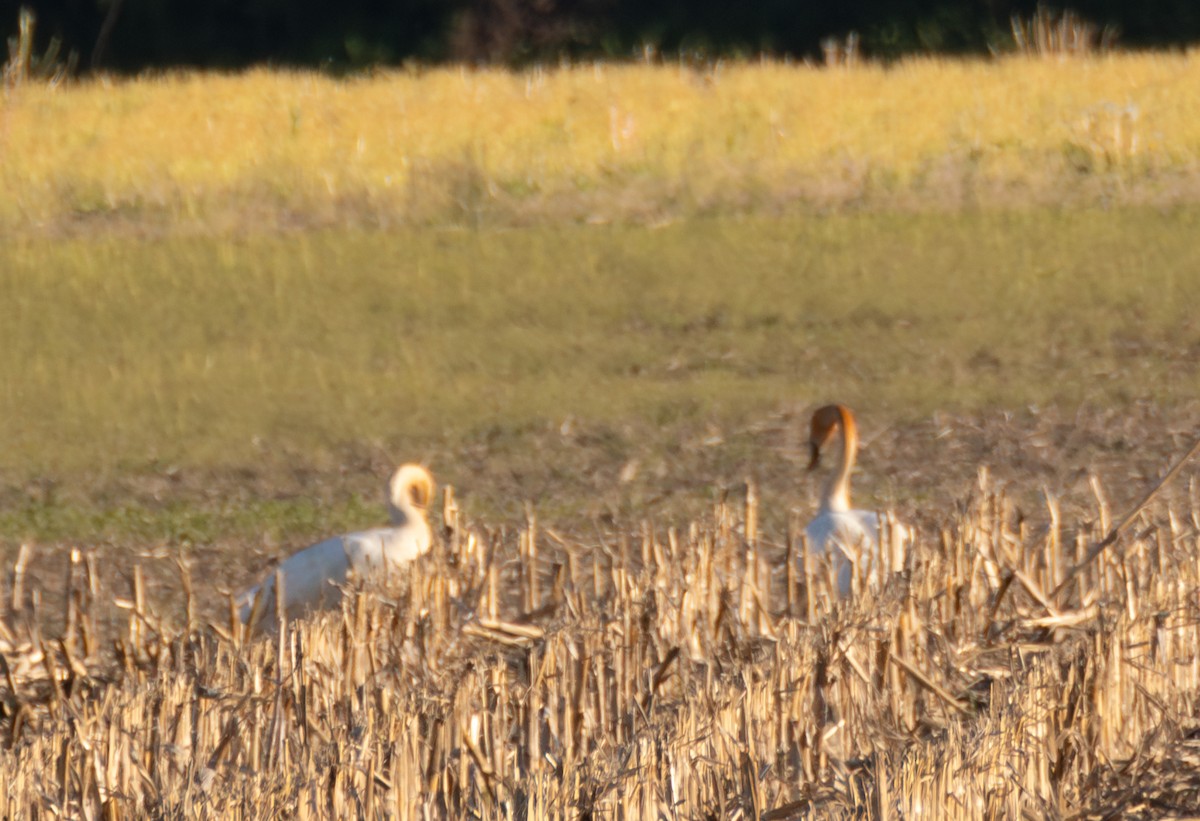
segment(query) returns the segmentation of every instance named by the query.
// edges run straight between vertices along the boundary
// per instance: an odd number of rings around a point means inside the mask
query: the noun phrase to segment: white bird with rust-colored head
[[[809,471],[819,466],[821,453],[837,431],[841,431],[841,448],[838,461],[823,490],[818,513],[805,529],[810,549],[816,554],[830,553],[836,571],[839,594],[844,597],[850,595],[854,567],[867,563],[869,578],[880,584],[886,577],[886,571],[899,570],[903,563],[906,544],[912,536],[909,528],[888,518],[891,528],[890,536],[881,547],[880,534],[884,521],[877,512],[852,509],[850,499],[850,478],[855,462],[858,445],[857,427],[853,413],[845,405],[833,404],[818,408],[812,416],[810,441],[811,459]],[[883,547],[890,547],[891,555],[886,557]]]
[[[298,617],[315,610],[337,606],[340,601],[343,588],[353,575],[362,579],[383,577],[391,570],[411,562],[429,550],[431,543],[431,531],[424,512],[432,500],[435,486],[431,473],[419,465],[406,464],[396,470],[388,485],[388,504],[392,525],[338,536],[319,542],[288,557],[259,584],[238,594],[236,604],[241,622],[255,626],[264,621],[273,622],[277,611],[275,592],[276,573],[282,574],[285,598],[284,609],[289,618]]]

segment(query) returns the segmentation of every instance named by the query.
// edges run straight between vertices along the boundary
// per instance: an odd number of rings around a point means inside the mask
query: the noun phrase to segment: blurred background
[[[624,58],[649,53],[696,58],[761,55],[822,60],[834,37],[875,58],[896,58],[911,54],[983,54],[1014,49],[1013,20],[1033,17],[1040,5],[1009,0],[852,0],[836,3],[807,0],[758,0],[736,3],[717,0],[349,0],[336,3],[305,3],[286,0],[43,0],[6,2],[0,4],[0,20],[14,31],[20,6],[34,11],[41,39],[59,38],[65,53],[77,53],[80,67],[130,72],[167,67],[236,68],[259,64],[339,69],[421,62],[465,61],[509,65],[556,59]],[[1071,10],[1095,27],[1094,36],[1132,47],[1171,47],[1193,42],[1200,33],[1200,5],[1184,0],[1078,0]]]

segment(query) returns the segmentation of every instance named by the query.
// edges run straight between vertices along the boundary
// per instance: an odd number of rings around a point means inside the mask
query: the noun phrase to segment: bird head
[[[819,465],[821,451],[833,436],[838,425],[842,423],[843,413],[843,408],[837,404],[823,406],[815,411],[812,417],[809,444],[811,452],[811,458],[808,469],[813,470]]]
[[[431,475],[424,467],[414,464],[406,464],[397,469],[389,484],[390,499],[393,505],[400,508],[407,503],[419,509],[426,509],[432,501],[435,490],[435,483]]]

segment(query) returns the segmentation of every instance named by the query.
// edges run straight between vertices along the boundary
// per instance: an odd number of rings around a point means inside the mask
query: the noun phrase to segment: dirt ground
[[[807,473],[807,407],[780,408],[737,429],[697,428],[655,440],[652,431],[633,425],[620,429],[571,424],[527,432],[516,438],[429,447],[417,454],[453,491],[466,523],[516,549],[516,535],[532,509],[543,531],[587,547],[650,523],[661,530],[703,517],[720,497],[741,506],[748,478],[757,484],[762,529],[767,540],[782,544],[791,514],[802,524],[811,515],[824,473]],[[1200,435],[1200,401],[1168,408],[1137,402],[1122,410],[1045,408],[971,415],[940,414],[912,422],[889,422],[861,412],[863,442],[853,486],[857,506],[890,508],[932,539],[973,491],[981,467],[1006,491],[1032,535],[1049,520],[1045,493],[1057,499],[1068,534],[1080,526],[1095,534],[1100,514],[1091,479],[1097,479],[1113,520],[1119,519]],[[102,583],[101,600],[129,596],[134,565],[142,567],[148,596],[159,611],[181,618],[184,611],[180,558],[190,574],[197,617],[223,624],[228,618],[228,593],[254,582],[278,558],[332,533],[318,525],[313,531],[276,544],[265,534],[235,533],[204,543],[79,535],[68,541],[34,544],[24,587],[40,596],[40,611],[49,631],[60,623],[70,548],[95,553]],[[182,503],[206,510],[227,511],[253,499],[315,498],[320,506],[335,506],[353,493],[376,499],[396,457],[376,444],[345,447],[335,470],[322,470],[282,453],[237,470],[199,471],[172,468],[75,483],[47,480],[5,485],[0,503],[9,507],[47,496],[98,506],[135,503],[149,508]],[[1157,505],[1195,493],[1200,464],[1190,465],[1156,501]],[[19,538],[2,534],[3,602],[9,602]],[[112,629],[125,624],[126,613],[112,606]],[[361,521],[363,528],[383,523],[382,498],[379,521]],[[440,501],[431,518],[441,521]]]

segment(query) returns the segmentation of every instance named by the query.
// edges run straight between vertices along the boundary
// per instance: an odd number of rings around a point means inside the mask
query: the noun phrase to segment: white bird
[[[412,561],[429,550],[432,532],[423,512],[432,500],[435,487],[433,478],[424,467],[407,463],[396,470],[388,483],[388,506],[393,526],[373,529],[338,536],[319,542],[288,557],[259,584],[239,594],[235,600],[242,623],[256,626],[264,620],[273,621],[276,613],[275,580],[276,572],[282,575],[284,587],[284,610],[290,619],[315,610],[336,606],[340,601],[343,587],[353,575],[359,578],[381,577],[393,569]]]
[[[887,517],[891,527],[890,539],[880,546],[880,531],[884,522],[877,512],[851,509],[850,500],[850,477],[854,466],[858,444],[857,426],[851,409],[839,404],[817,408],[812,417],[810,443],[812,455],[809,470],[815,469],[819,464],[821,452],[839,428],[842,435],[842,448],[837,466],[829,478],[823,491],[818,514],[807,526],[805,531],[810,549],[815,553],[823,554],[832,551],[832,560],[837,572],[838,592],[843,597],[850,596],[854,567],[865,562],[870,564],[869,578],[880,584],[886,576],[884,571],[899,568],[903,561],[905,547],[911,536],[910,528]],[[892,561],[885,563],[884,546],[892,549]]]

